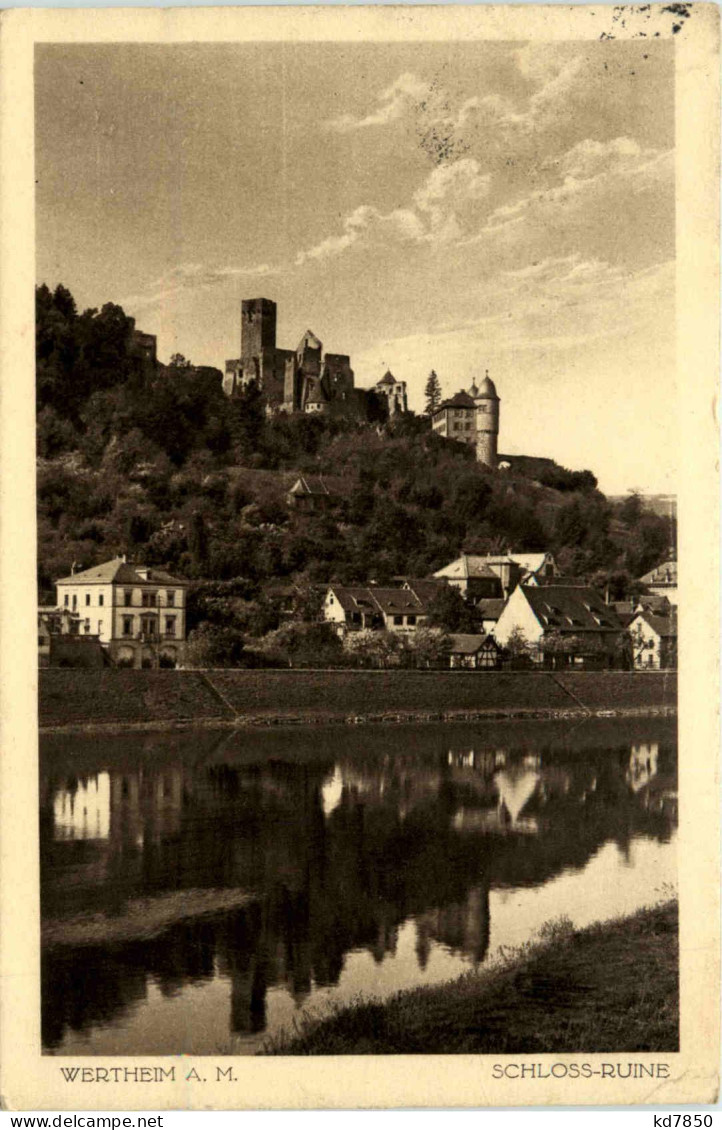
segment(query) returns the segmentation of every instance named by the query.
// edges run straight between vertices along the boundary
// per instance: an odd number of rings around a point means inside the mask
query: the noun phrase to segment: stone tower
[[[476,447],[477,461],[494,469],[497,467],[497,450],[499,426],[499,407],[500,401],[494,384],[487,372],[479,389],[475,391],[474,398],[476,409]]]
[[[263,298],[242,300],[241,327],[241,362],[245,380],[256,378],[260,386],[263,382],[264,354],[272,354],[276,346],[276,305],[273,301]]]
[[[374,392],[387,398],[389,414],[390,417],[400,413],[404,413],[408,411],[406,383],[395,378],[391,372],[387,371],[374,387]]]

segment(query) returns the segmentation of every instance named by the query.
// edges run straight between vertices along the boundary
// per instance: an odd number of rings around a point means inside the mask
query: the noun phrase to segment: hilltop
[[[140,363],[130,347],[135,325],[117,305],[79,314],[67,289],[38,290],[38,488],[39,586],[42,599],[51,599],[54,579],[125,552],[137,561],[164,565],[190,579],[215,584],[215,595],[245,602],[250,634],[263,634],[279,622],[267,592],[269,580],[312,586],[329,582],[384,582],[401,575],[423,576],[452,560],[462,549],[473,552],[553,550],[563,573],[610,584],[613,596],[625,596],[631,582],[662,559],[673,540],[670,518],[651,513],[635,495],[614,504],[603,496],[591,471],[570,471],[546,460],[514,456],[508,469],[496,471],[477,464],[468,447],[432,433],[428,418],[406,414],[367,423],[297,414],[268,416],[254,385],[234,400],[224,396],[221,371],[193,365],[178,355],[167,365]],[[318,512],[289,503],[288,492],[300,475],[322,477],[329,495]]]

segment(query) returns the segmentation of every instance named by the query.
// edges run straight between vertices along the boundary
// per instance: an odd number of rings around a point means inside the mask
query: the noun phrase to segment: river
[[[338,1003],[439,982],[490,962],[504,949],[527,942],[545,922],[566,915],[576,926],[633,911],[670,893],[676,886],[676,722],[636,718],[585,721],[187,731],[171,733],[47,734],[41,740],[42,1027],[44,1052],[57,1055],[252,1054],[272,1035]]]

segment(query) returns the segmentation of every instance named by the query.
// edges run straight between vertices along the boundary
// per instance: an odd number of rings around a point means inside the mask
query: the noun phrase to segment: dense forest
[[[598,489],[593,473],[548,466],[534,478],[518,469],[495,472],[476,464],[472,449],[433,434],[427,416],[408,415],[385,422],[380,404],[367,425],[301,415],[265,415],[261,392],[253,386],[232,402],[222,392],[220,371],[194,365],[179,355],[149,370],[132,353],[133,322],[117,304],[79,312],[67,288],[37,288],[37,410],[39,585],[42,600],[53,600],[54,579],[125,552],[138,563],[161,564],[192,580],[189,624],[228,622],[229,607],[239,631],[259,637],[279,627],[273,585],[292,580],[301,594],[325,582],[385,582],[402,575],[425,576],[464,551],[553,550],[563,572],[608,587],[616,599],[634,590],[634,580],[663,559],[675,539],[670,519],[647,510],[637,494],[612,504]],[[323,514],[300,513],[285,500],[299,473],[323,474],[333,497]]]

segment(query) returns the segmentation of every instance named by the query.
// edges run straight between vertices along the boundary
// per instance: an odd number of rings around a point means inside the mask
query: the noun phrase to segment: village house
[[[505,647],[512,637],[523,640],[528,647],[531,661],[550,667],[575,666],[601,668],[621,665],[623,658],[623,637],[622,626],[613,608],[605,604],[601,594],[589,587],[519,584],[511,595],[497,623],[496,640]]]
[[[322,605],[322,618],[334,626],[339,634],[364,629],[376,629],[406,633],[415,631],[418,626],[426,621],[426,608],[413,592],[401,588],[363,587],[332,585],[328,589]]]
[[[552,553],[513,553],[481,555],[477,554],[463,554],[458,558],[434,573],[434,578],[442,579],[458,588],[469,602],[476,603],[481,599],[506,599],[519,584],[551,583],[558,571]]]
[[[481,626],[485,634],[495,634],[497,624],[505,605],[506,601],[502,598],[483,598],[476,602],[476,609],[481,618]]]
[[[472,669],[485,668],[495,668],[499,666],[501,654],[501,649],[492,635],[462,634],[449,635],[449,667],[454,668]]]
[[[637,614],[646,611],[658,616],[668,616],[672,606],[667,597],[651,594],[642,594],[625,601],[614,601],[612,604],[623,626],[628,627]]]
[[[462,554],[459,558],[435,572],[432,577],[458,589],[469,603],[477,603],[480,599],[503,598],[503,583],[498,573],[491,569],[484,558],[477,555]]]
[[[159,568],[129,564],[123,556],[56,581],[58,609],[78,615],[78,635],[96,635],[114,665],[134,667],[176,667],[183,661],[185,642],[185,596],[188,583]]]
[[[428,606],[434,599],[447,585],[444,581],[431,578],[407,578],[403,580],[401,588],[412,592],[423,605]]]
[[[79,634],[80,624],[79,615],[68,610],[42,606],[38,610],[38,664],[40,668],[61,666],[66,667],[102,667],[107,662],[107,658],[101,646],[97,635]]]
[[[667,616],[658,615],[646,609],[638,612],[628,627],[628,632],[631,640],[634,665],[636,669],[674,669],[677,665],[677,620],[676,609],[672,608]]]
[[[670,560],[660,565],[640,578],[641,583],[645,585],[651,594],[655,595],[666,596],[672,605],[677,605],[677,560]]]
[[[287,504],[303,512],[324,512],[333,500],[331,492],[321,476],[302,475],[297,480],[286,495]]]

